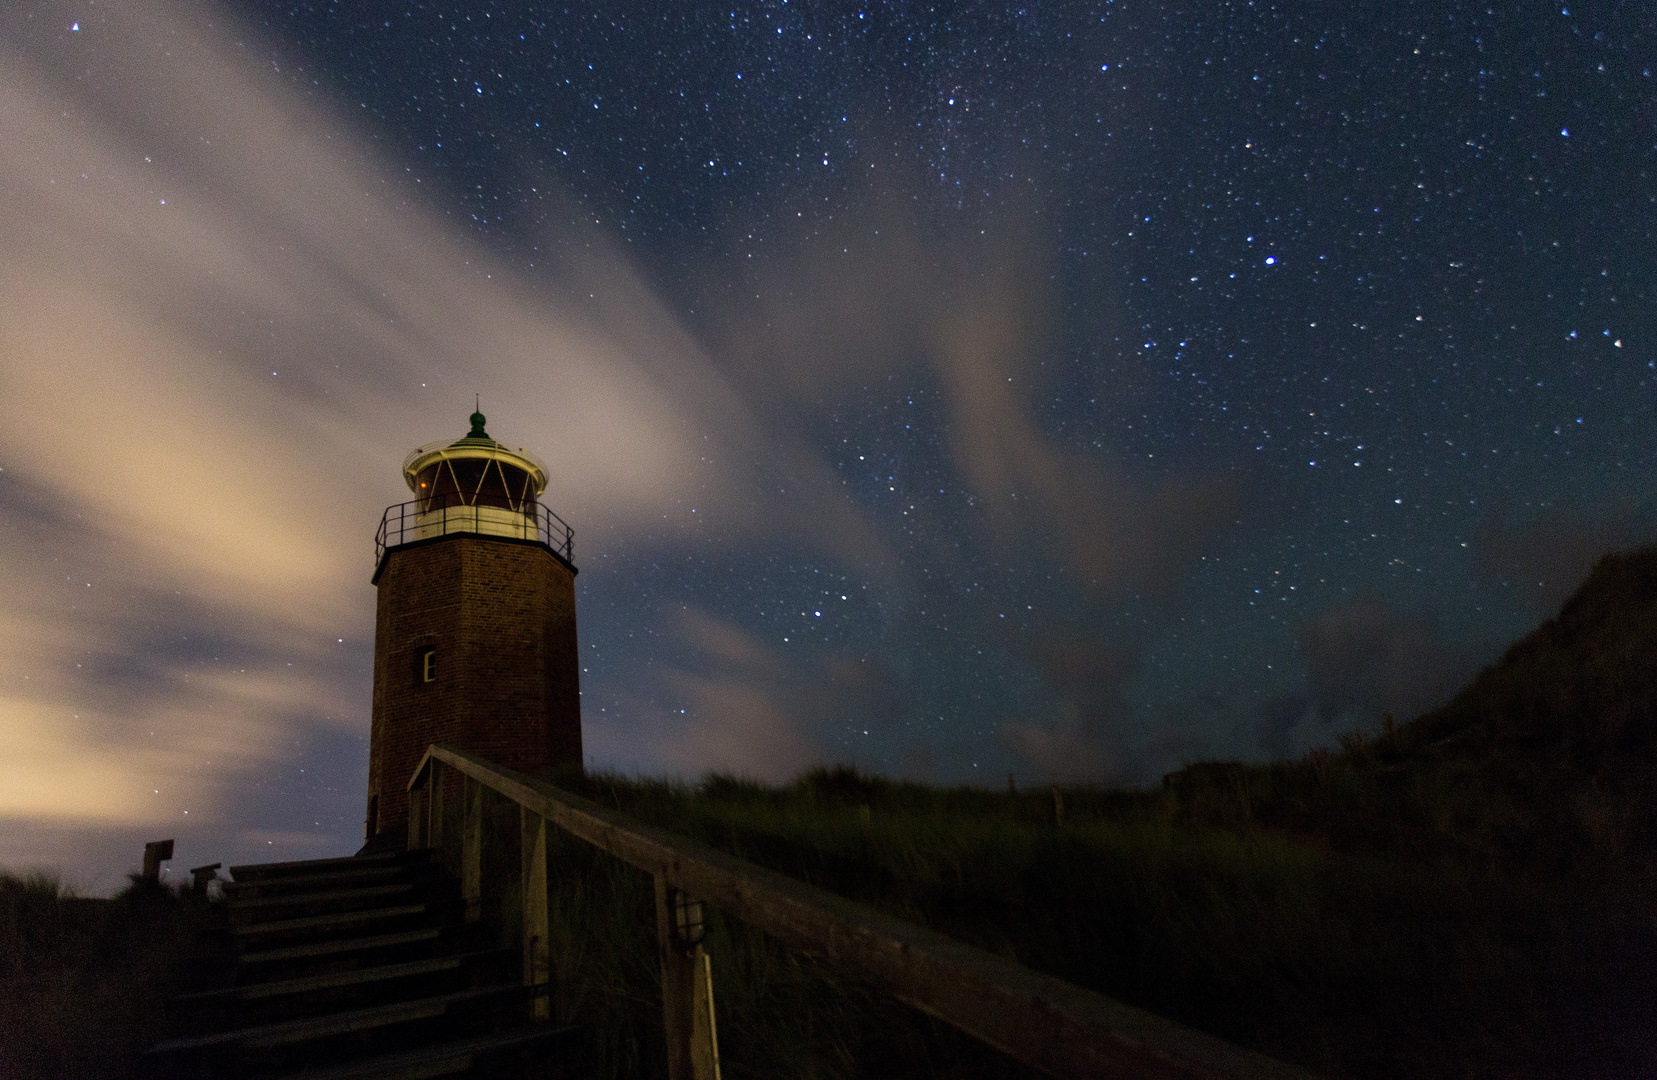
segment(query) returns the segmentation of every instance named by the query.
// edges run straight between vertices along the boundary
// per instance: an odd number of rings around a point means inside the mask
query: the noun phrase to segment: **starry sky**
[[[0,30],[0,547],[10,583],[0,613],[0,865],[55,865],[86,889],[110,889],[147,839],[178,835],[180,864],[340,853],[361,837],[373,624],[372,533],[412,446],[462,434],[476,393],[494,436],[549,463],[548,505],[573,524],[589,767],[691,778],[719,769],[779,781],[829,761],[937,783],[1149,783],[1192,759],[1285,757],[1435,705],[1557,607],[1598,554],[1656,536],[1657,19],[1645,5],[1180,3],[602,5],[82,1],[7,4]]]

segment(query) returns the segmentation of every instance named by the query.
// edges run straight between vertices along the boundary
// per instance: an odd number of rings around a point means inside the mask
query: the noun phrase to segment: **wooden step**
[[[392,881],[425,868],[421,863],[404,865],[373,866],[321,873],[221,883],[226,897],[232,901],[285,894],[291,892],[315,891],[336,886],[346,887]]]
[[[239,958],[241,964],[247,965],[341,956],[356,952],[364,952],[427,941],[435,942],[454,933],[457,927],[427,927],[401,932],[332,940],[280,948],[243,952]]]
[[[530,989],[515,983],[462,990],[437,996],[373,1006],[317,1016],[169,1040],[157,1044],[148,1053],[156,1055],[234,1047],[251,1048],[271,1048],[440,1017],[454,1009],[479,1006],[525,997]]]
[[[436,918],[455,906],[451,901],[402,905],[263,922],[231,927],[231,933],[238,938],[304,933],[325,934],[388,920],[425,915]]]
[[[576,1028],[539,1025],[504,1033],[485,1035],[415,1050],[405,1051],[321,1070],[310,1070],[290,1075],[291,1080],[415,1080],[464,1073],[490,1057],[533,1049],[549,1048],[554,1044],[573,1042],[578,1032]]]
[[[468,963],[507,958],[513,950],[493,949],[478,952],[462,953],[394,964],[266,982],[258,982],[216,990],[176,996],[174,1000],[182,1004],[203,1004],[218,1001],[250,1001],[352,986],[459,969]]]
[[[424,861],[424,853],[387,852],[373,855],[336,857],[332,858],[261,864],[251,864],[230,867],[230,873],[235,881],[240,882],[333,872],[337,870],[396,865],[412,861]]]
[[[229,915],[233,922],[239,917],[255,918],[283,908],[324,905],[332,906],[380,900],[413,892],[422,887],[418,882],[395,882],[390,884],[351,889],[340,889],[233,900],[229,902]]]

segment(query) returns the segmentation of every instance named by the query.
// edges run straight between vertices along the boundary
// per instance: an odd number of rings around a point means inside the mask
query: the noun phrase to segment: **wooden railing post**
[[[424,849],[427,845],[426,824],[426,791],[424,787],[413,787],[409,791],[408,850],[413,851]]]
[[[720,1071],[711,968],[711,958],[702,945],[697,944],[693,959],[693,985],[692,1004],[693,1010],[692,1055],[693,1077],[720,1080]]]
[[[461,867],[462,893],[465,904],[465,920],[470,923],[480,922],[482,910],[483,812],[484,794],[483,785],[472,776],[463,776],[463,804],[464,812],[461,843]]]
[[[428,813],[428,822],[426,828],[426,846],[437,851],[439,861],[443,861],[441,853],[444,841],[444,805],[443,792],[444,768],[438,760],[432,759],[429,764],[427,809]]]
[[[526,986],[543,987],[550,982],[549,925],[547,878],[547,828],[545,818],[521,805],[521,874],[523,934],[523,981]],[[531,998],[532,1016],[539,1021],[551,1019],[551,1002],[549,993],[541,992]]]
[[[669,885],[665,877],[657,873],[654,879],[669,1080],[719,1080],[720,1074],[713,1003],[710,960],[703,947],[703,905]]]

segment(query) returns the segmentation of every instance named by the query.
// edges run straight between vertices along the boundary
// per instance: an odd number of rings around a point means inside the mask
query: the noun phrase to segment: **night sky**
[[[346,852],[362,833],[371,657],[373,531],[409,448],[463,433],[477,393],[492,435],[549,463],[548,505],[574,526],[588,766],[694,778],[716,768],[779,781],[828,761],[939,783],[1147,782],[1201,757],[1284,757],[1434,706],[1555,609],[1599,554],[1656,536],[1657,17],[1647,5],[1202,3],[596,5],[240,3],[28,4],[0,15],[0,463],[0,556],[16,585],[0,602],[0,863],[57,865],[106,888],[145,839],[178,834],[183,863]]]

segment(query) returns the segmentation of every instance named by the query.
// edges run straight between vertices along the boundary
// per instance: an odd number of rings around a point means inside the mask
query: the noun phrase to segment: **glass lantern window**
[[[495,459],[476,458],[440,459],[417,473],[415,486],[422,512],[452,506],[488,506],[530,513],[536,501],[533,479],[525,470]]]

